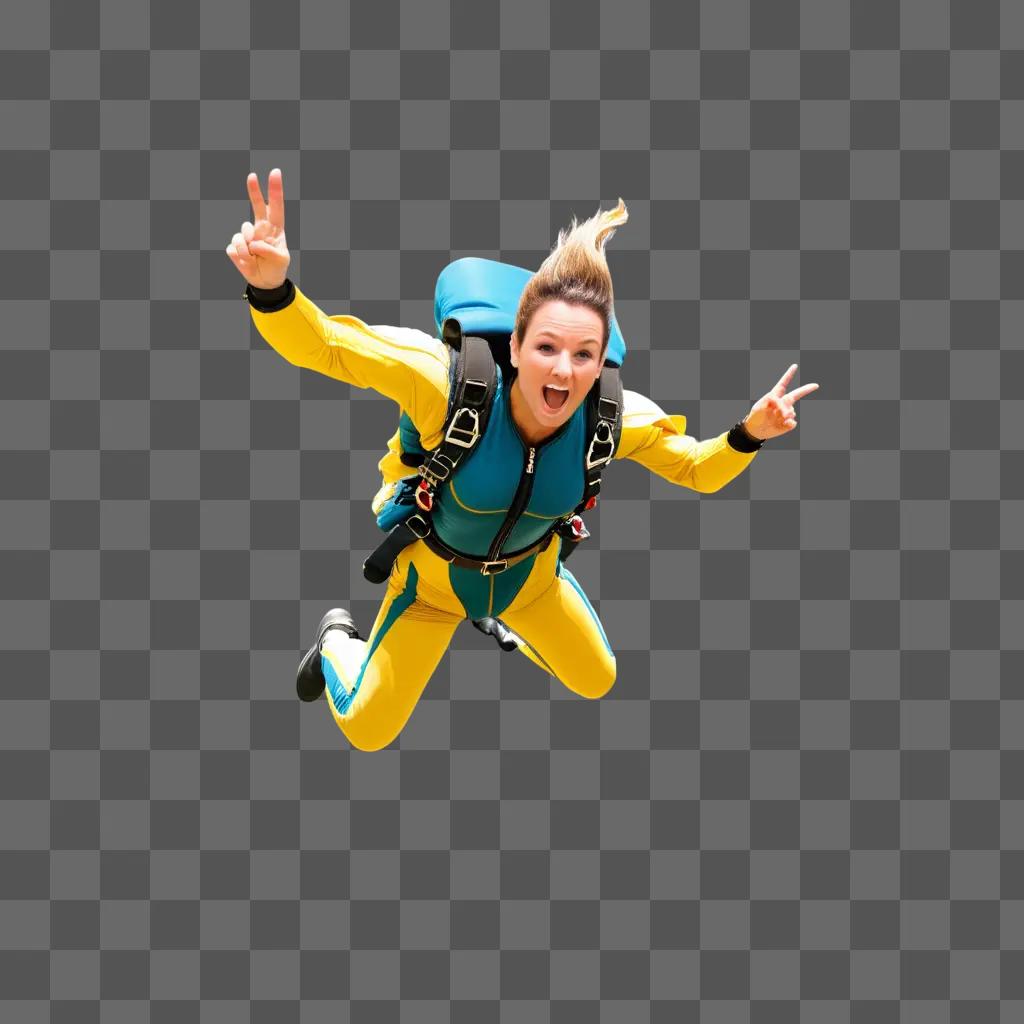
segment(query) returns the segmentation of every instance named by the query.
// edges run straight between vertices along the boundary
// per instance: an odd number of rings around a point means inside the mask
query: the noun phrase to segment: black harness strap
[[[423,517],[418,513],[414,513],[393,527],[384,540],[367,558],[363,564],[364,578],[373,583],[380,583],[389,578],[395,561],[406,547],[430,532],[430,523],[426,522],[426,532],[415,532],[422,529]]]
[[[473,449],[486,429],[496,388],[496,369],[490,346],[484,339],[472,336],[460,337],[457,346],[450,333],[453,321],[447,320],[444,326],[445,341],[454,347],[456,352],[449,391],[449,405],[441,442],[418,469],[424,483],[420,485],[421,492],[426,487],[432,497],[437,485],[445,481],[465,454]]]
[[[463,335],[457,320],[447,319],[443,326],[443,340],[451,348],[449,399],[441,443],[429,453],[402,453],[403,464],[417,467],[420,479],[415,491],[416,505],[419,511],[395,526],[363,563],[364,576],[369,582],[380,583],[389,577],[394,563],[401,551],[416,540],[427,536],[431,531],[430,515],[436,488],[452,474],[462,458],[471,452],[487,428],[496,388],[496,369],[490,346],[485,339]]]
[[[561,560],[565,561],[572,555],[580,541],[587,539],[590,535],[582,519],[582,513],[594,507],[601,488],[601,474],[613,457],[620,441],[623,409],[623,392],[619,368],[614,366],[605,366],[587,401],[587,435],[590,440],[582,458],[585,483],[583,497],[572,514],[555,524],[554,529],[562,539]]]

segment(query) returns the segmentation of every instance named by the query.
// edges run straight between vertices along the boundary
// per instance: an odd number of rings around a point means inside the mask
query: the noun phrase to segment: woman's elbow
[[[675,477],[672,482],[678,485],[702,494],[709,494],[719,489],[721,485],[716,482],[705,479],[698,473],[696,473],[691,470],[684,475]]]
[[[701,494],[712,494],[718,491],[724,486],[724,482],[703,477],[698,473],[693,473],[680,483]]]

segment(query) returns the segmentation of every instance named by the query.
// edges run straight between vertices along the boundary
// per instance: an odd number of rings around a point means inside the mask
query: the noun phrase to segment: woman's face
[[[602,347],[603,327],[601,317],[587,306],[552,300],[537,308],[527,328],[525,338],[520,341],[513,333],[510,344],[511,364],[518,369],[518,378],[512,390],[512,409],[514,420],[527,441],[536,442],[553,433],[569,419],[584,400],[600,373],[603,365]]]

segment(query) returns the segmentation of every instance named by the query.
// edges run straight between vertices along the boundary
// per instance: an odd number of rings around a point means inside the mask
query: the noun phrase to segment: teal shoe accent
[[[329,691],[332,703],[339,713],[344,713],[350,704],[353,696],[348,693],[341,679],[337,674],[333,665],[327,657],[321,653],[320,657],[322,673],[326,683],[326,687]]]

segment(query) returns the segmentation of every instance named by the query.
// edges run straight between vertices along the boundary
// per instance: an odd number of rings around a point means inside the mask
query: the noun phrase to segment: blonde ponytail
[[[628,220],[628,212],[621,197],[614,209],[601,211],[579,224],[573,216],[571,227],[560,231],[556,245],[524,288],[516,314],[515,332],[521,345],[533,315],[543,302],[559,300],[586,306],[598,313],[604,325],[602,356],[607,345],[613,308],[613,287],[604,247],[614,234],[616,229]]]

